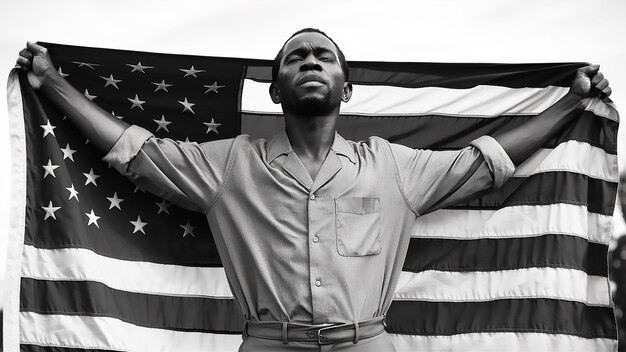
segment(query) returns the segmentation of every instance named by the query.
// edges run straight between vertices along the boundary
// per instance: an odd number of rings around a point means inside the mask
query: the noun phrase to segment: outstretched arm
[[[147,130],[135,125],[130,125],[110,114],[85,97],[57,73],[45,48],[29,41],[26,48],[21,51],[17,60],[18,65],[26,71],[29,82],[34,88],[39,90],[69,118],[94,145],[107,155],[102,159],[143,189],[159,196],[187,209],[204,212],[215,198],[225,179],[227,161],[233,140],[223,140],[201,143],[180,143],[168,138],[156,138]]]
[[[95,146],[104,152],[109,151],[122,134],[130,125],[115,117],[92,102],[68,83],[54,68],[46,48],[35,43],[28,42],[27,47],[20,51],[17,63],[22,69],[26,71],[29,82],[33,88],[41,90],[82,132]]]
[[[575,114],[567,114],[568,111],[584,108],[583,99],[593,96],[607,97],[612,93],[608,81],[599,70],[599,64],[579,68],[568,93],[548,109],[518,128],[493,135],[506,152],[515,165],[519,165],[542,146],[560,130],[568,124]]]

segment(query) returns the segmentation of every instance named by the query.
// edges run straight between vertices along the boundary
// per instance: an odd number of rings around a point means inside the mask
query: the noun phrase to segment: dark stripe
[[[349,61],[350,71],[349,81],[356,84],[386,84],[405,87],[424,87],[428,86],[458,88],[469,88],[478,85],[494,85],[514,88],[533,87],[544,87],[551,85],[566,87],[570,85],[572,76],[576,69],[587,64],[584,63],[547,63],[525,64],[488,64],[466,63],[428,63]],[[75,46],[47,43],[40,43],[53,52],[63,52],[65,57],[80,58],[85,61],[94,62],[101,62],[103,57],[135,57],[140,56],[168,60],[175,60],[189,62],[201,60],[215,62],[250,66],[246,78],[267,82],[271,82],[271,60],[166,54],[136,51]]]
[[[458,209],[500,209],[504,207],[524,205],[544,205],[561,203],[585,206],[589,212],[607,215],[613,215],[618,183],[592,178],[578,173],[562,172],[546,172],[533,175],[526,178],[513,178],[506,182],[504,186],[481,197],[455,205],[449,208]]]
[[[368,116],[342,115],[337,122],[337,130],[345,139],[357,141],[366,139],[371,136],[383,137],[391,142],[405,145],[414,148],[441,150],[458,149],[466,146],[473,140],[484,135],[490,135],[497,131],[516,128],[522,125],[534,116],[504,116],[497,118],[477,118],[431,115],[415,117],[399,116],[374,117]],[[565,141],[574,140],[588,143],[592,145],[603,149],[608,153],[617,154],[617,123],[608,119],[599,117],[588,111],[584,111],[558,138],[554,138],[547,142],[543,147],[552,148]],[[268,140],[278,132],[284,130],[283,116],[275,114],[242,113],[242,133],[247,133],[256,138],[264,138]]]
[[[20,311],[33,312],[42,314],[86,315],[117,318],[125,322],[145,327],[184,331],[237,334],[243,330],[243,314],[234,299],[221,299],[168,296],[134,293],[113,289],[101,283],[86,281],[50,281],[22,278],[20,292]]]
[[[387,315],[387,330],[392,333],[415,335],[450,335],[468,333],[510,332],[531,332],[573,335],[588,338],[603,338],[616,339],[616,327],[612,309],[608,307],[592,307],[581,303],[548,299],[508,299],[483,302],[433,302],[411,301],[394,301]]]
[[[53,346],[41,346],[29,344],[20,344],[20,351],[23,352],[89,352],[114,352],[117,350],[105,349],[107,350],[88,348],[84,349],[80,348],[52,347]]]
[[[403,270],[414,272],[429,270],[470,272],[479,271],[487,271],[508,270],[539,267],[566,268],[584,271],[586,274],[608,277],[607,264],[608,246],[589,242],[584,239],[573,236],[551,234],[537,237],[502,239],[459,240],[411,238]]]
[[[585,63],[552,63],[530,64],[512,64],[420,63],[384,62],[349,61],[350,71],[349,81],[354,84],[376,85],[380,84],[411,88],[428,87],[441,87],[461,89],[469,88],[479,85],[493,85],[513,88],[557,86],[569,87],[574,73],[576,69],[586,65]],[[246,78],[264,82],[271,82],[271,67],[260,65],[250,67]]]

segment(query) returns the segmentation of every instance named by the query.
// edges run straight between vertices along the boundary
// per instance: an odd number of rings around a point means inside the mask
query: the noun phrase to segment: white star
[[[92,95],[90,95],[87,89],[85,89],[84,96],[88,98],[88,99],[92,101],[98,96]]]
[[[45,220],[51,217],[56,220],[56,218],[54,212],[62,208],[60,207],[54,207],[51,201],[50,201],[48,206],[46,207],[42,206],[46,213],[44,219]]]
[[[131,225],[132,223],[134,227],[133,232],[133,234],[137,232],[138,231],[143,232],[141,233],[145,234],[143,227],[147,226],[147,222],[142,222],[142,221],[139,215],[136,221],[130,221]]]
[[[145,69],[155,68],[152,66],[145,66],[140,63],[142,62],[137,62],[139,63],[135,65],[131,64],[125,64],[133,68],[131,72],[131,73],[137,71],[138,71],[145,74],[144,68]]]
[[[92,183],[96,186],[97,186],[96,179],[100,177],[101,176],[93,173],[93,168],[92,170],[91,168],[89,173],[83,173],[83,174],[87,179],[85,183],[85,185],[89,185],[87,184]]]
[[[88,222],[88,226],[95,223],[96,227],[100,228],[97,222],[97,221],[100,217],[96,215],[92,209],[90,213],[85,213],[89,218]]]
[[[51,124],[49,120],[48,119],[45,125],[40,125],[44,130],[43,135],[44,139],[48,134],[52,134],[54,136],[55,136],[54,129],[57,127],[52,125]]]
[[[153,82],[150,83],[157,86],[157,88],[153,91],[155,92],[161,90],[165,90],[163,91],[168,92],[167,88],[171,86],[173,86],[173,84],[169,84],[165,83],[165,80],[163,80],[159,83]]]
[[[51,164],[51,159],[49,159],[47,165],[42,165],[42,166],[45,170],[45,172],[43,178],[44,178],[49,175],[51,175],[56,178],[56,176],[54,172],[55,169],[59,167],[59,165],[55,165]]]
[[[70,148],[69,144],[68,142],[65,148],[61,148],[61,150],[63,153],[63,159],[64,161],[67,157],[68,158],[72,161],[74,161],[73,156],[73,154],[77,151]]]
[[[114,86],[116,89],[120,89],[119,88],[117,85],[117,83],[122,82],[122,80],[114,79],[113,75],[111,73],[110,76],[108,78],[103,76],[101,76],[99,77],[107,81],[106,82],[104,87],[106,87],[110,85]]]
[[[98,64],[89,63],[73,61],[71,61],[79,66],[77,67],[81,67],[85,66],[91,68],[93,70],[95,70],[94,66],[101,66]]]
[[[59,75],[64,78],[65,77],[69,76],[69,74],[63,73],[61,67],[59,67],[58,70]]]
[[[206,72],[206,70],[196,70],[193,65],[192,65],[190,69],[178,69],[181,71],[186,73],[184,77],[191,76],[197,78],[196,73]]]
[[[182,112],[189,111],[193,114],[195,115],[195,113],[192,109],[192,106],[196,105],[193,103],[188,102],[187,97],[186,98],[185,96],[184,101],[177,101],[183,105],[183,109]]]
[[[217,85],[217,81],[216,81],[211,85],[203,85],[203,87],[208,88],[205,92],[204,94],[205,94],[212,91],[212,92],[219,93],[218,90],[220,88],[226,87],[224,86]]]
[[[110,112],[112,113],[112,115],[119,119],[123,119],[123,116],[116,115],[114,111]]]
[[[117,197],[117,193],[115,192],[113,196],[114,197],[107,197],[107,198],[111,203],[109,207],[109,209],[112,209],[114,207],[115,207],[121,210],[120,203],[125,200]]]
[[[184,231],[183,237],[184,237],[189,234],[190,235],[195,238],[195,234],[194,236],[193,231],[197,228],[191,225],[188,219],[186,225],[178,225],[185,230]]]
[[[158,214],[162,213],[160,212],[166,212],[167,214],[171,214],[169,212],[169,208],[171,205],[172,204],[164,200],[160,201],[162,202],[155,203],[159,208],[157,215]]]
[[[131,109],[137,107],[138,107],[142,110],[144,110],[143,106],[142,105],[147,101],[143,101],[139,99],[137,94],[136,94],[134,99],[128,98],[127,98],[132,104]]]
[[[212,117],[211,122],[208,123],[206,122],[203,123],[207,126],[207,129],[206,134],[207,134],[212,131],[213,131],[217,134],[219,134],[217,128],[218,127],[222,124],[218,123],[215,123],[214,119]]]
[[[71,198],[76,198],[77,201],[79,201],[78,194],[80,193],[78,192],[74,189],[73,183],[71,186],[72,187],[66,188],[70,193],[70,195],[68,199],[69,200],[73,199]]]
[[[159,120],[154,119],[153,121],[157,123],[160,126],[158,126],[156,131],[158,131],[161,129],[163,129],[169,132],[167,125],[171,124],[173,122],[167,121],[166,121],[163,114],[162,115],[160,120]]]

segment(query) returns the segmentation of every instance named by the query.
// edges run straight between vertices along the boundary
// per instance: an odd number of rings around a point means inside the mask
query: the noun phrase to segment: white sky
[[[271,59],[287,37],[297,30],[306,27],[315,27],[324,30],[339,44],[349,60],[464,62],[545,62],[584,61],[602,64],[601,69],[609,79],[614,92],[612,97],[618,108],[626,105],[626,0],[597,0],[591,1],[569,0],[441,0],[373,1],[369,0],[277,1],[239,0],[217,1],[107,0],[42,0],[14,1],[0,0],[0,77],[5,80],[26,40],[55,42],[67,44],[172,53]],[[3,281],[10,187],[8,171],[0,173],[0,221],[0,289]],[[6,100],[6,84],[0,84],[0,164],[6,171],[10,161]],[[626,227],[620,222],[617,227],[626,231]]]

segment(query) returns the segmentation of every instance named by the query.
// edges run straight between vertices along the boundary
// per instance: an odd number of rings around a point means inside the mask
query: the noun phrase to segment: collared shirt
[[[317,323],[362,321],[385,314],[389,307],[407,250],[413,225],[419,216],[503,183],[514,172],[514,166],[504,150],[493,138],[485,136],[473,141],[469,147],[456,151],[433,151],[407,148],[376,137],[360,142],[347,141],[336,133],[332,146],[315,179],[311,179],[284,132],[269,141],[252,139],[245,135],[230,139],[197,144],[155,138],[149,131],[132,125],[123,134],[104,159],[141,187],[183,207],[205,213],[212,230],[230,286],[247,319]]]

